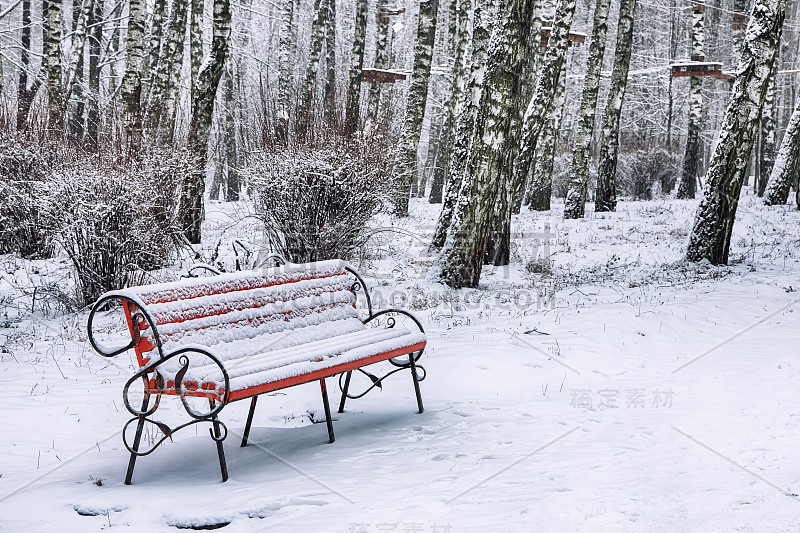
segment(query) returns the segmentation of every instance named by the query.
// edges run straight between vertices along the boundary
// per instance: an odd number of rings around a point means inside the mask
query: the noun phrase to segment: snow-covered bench
[[[284,264],[278,267],[179,280],[175,282],[134,287],[102,295],[93,308],[87,324],[91,345],[101,354],[110,358],[133,348],[140,368],[124,386],[123,401],[133,416],[123,428],[123,440],[131,455],[125,481],[129,485],[137,456],[147,455],[179,429],[202,422],[212,423],[211,437],[216,441],[223,481],[228,478],[222,442],[229,431],[217,416],[228,403],[251,397],[251,404],[241,444],[246,446],[258,395],[312,381],[320,381],[330,442],[335,440],[324,378],[338,374],[342,393],[339,412],[343,412],[345,400],[363,395],[348,395],[352,372],[358,369],[373,379],[371,389],[392,373],[405,368],[410,369],[420,414],[423,408],[418,382],[424,378],[424,369],[416,364],[425,347],[426,338],[420,321],[406,310],[392,308],[374,313],[364,280],[344,261],[325,261],[307,264]],[[131,341],[112,349],[99,342],[93,324],[122,306]],[[191,420],[174,428],[152,418],[163,394],[178,396]],[[380,379],[364,371],[360,367],[388,359],[397,368]],[[143,429],[148,422],[161,436],[150,440],[151,448],[141,451]],[[141,409],[131,404],[130,388],[136,381],[144,384]],[[369,314],[361,318],[356,308],[356,294],[363,290]],[[127,430],[136,422],[136,429],[132,444],[128,441]],[[410,328],[395,322],[402,318]]]

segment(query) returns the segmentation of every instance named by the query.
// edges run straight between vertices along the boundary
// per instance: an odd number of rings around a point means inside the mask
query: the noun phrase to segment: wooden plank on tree
[[[396,81],[405,80],[407,76],[407,74],[391,70],[368,68],[362,70],[361,83],[370,83],[374,82],[379,83],[395,83]]]
[[[544,22],[541,31],[541,36],[540,45],[545,48],[548,44],[551,32],[552,22]],[[585,33],[578,32],[574,32],[570,31],[568,35],[568,40],[570,45],[574,44],[581,44],[585,43],[586,37]],[[548,23],[551,26],[547,26]]]
[[[728,79],[726,74],[722,74],[722,63],[716,62],[710,62],[692,61],[690,62],[671,64],[672,77],[688,77],[711,76],[720,79]]]

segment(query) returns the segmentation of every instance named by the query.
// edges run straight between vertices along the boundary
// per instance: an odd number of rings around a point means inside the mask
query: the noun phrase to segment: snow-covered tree
[[[360,103],[361,81],[364,64],[364,55],[366,35],[368,0],[356,0],[356,13],[355,26],[348,81],[345,114],[345,132],[351,135],[357,130],[360,118]]]
[[[295,56],[296,38],[294,7],[295,0],[283,0],[281,4],[280,17],[280,23],[278,69],[278,95],[275,132],[276,141],[280,144],[288,143],[290,112],[293,98],[294,60]]]
[[[775,59],[783,27],[787,0],[755,0],[742,48],[742,54],[730,100],[725,115],[718,143],[714,151],[706,178],[703,198],[700,202],[687,248],[686,259],[690,261],[708,260],[713,264],[727,264],[733,226],[744,176],[758,128],[758,121],[766,92],[768,79]]]
[[[62,65],[61,60],[62,50],[61,43],[62,31],[61,27],[62,21],[62,11],[61,0],[49,0],[47,11],[47,36],[46,40],[47,46],[47,83],[49,104],[48,109],[48,128],[52,136],[57,138],[61,136],[63,131],[64,109],[62,78]]]
[[[766,205],[784,205],[787,201],[790,189],[793,184],[797,185],[797,178],[800,173],[800,97],[798,97],[790,120],[783,137],[782,142],[770,175],[769,182],[764,195],[764,201]],[[800,201],[797,206],[800,208]]]
[[[123,105],[123,118],[127,148],[134,151],[138,150],[141,144],[142,128],[141,99],[142,93],[142,75],[144,55],[144,34],[145,0],[129,0],[129,12],[127,28],[126,59],[126,65],[121,88],[121,93]]]

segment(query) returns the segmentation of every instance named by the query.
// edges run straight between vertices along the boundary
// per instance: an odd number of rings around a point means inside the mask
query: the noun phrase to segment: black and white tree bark
[[[686,254],[686,260],[697,262],[705,259],[714,264],[725,264],[728,260],[732,232],[745,172],[757,133],[760,111],[764,101],[768,79],[776,57],[785,17],[786,0],[755,0],[747,30],[736,79],[725,115],[718,143],[714,151],[707,175],[703,197],[697,211]]]
[[[552,176],[554,164],[556,146],[563,117],[566,98],[566,78],[567,66],[566,61],[559,77],[559,81],[555,89],[555,94],[537,145],[536,156],[529,181],[526,204],[530,210],[539,211],[549,211],[551,207],[552,185]]]
[[[368,0],[356,0],[356,13],[353,43],[349,71],[345,112],[345,133],[351,135],[355,133],[358,127],[360,118],[360,103],[361,81],[363,71],[368,7]]]
[[[756,194],[760,197],[764,196],[770,174],[775,161],[775,154],[777,147],[777,103],[776,99],[777,65],[776,60],[769,78],[763,106],[762,108],[759,141],[759,155],[756,186]]]
[[[744,23],[748,0],[733,0],[733,26],[731,35],[732,37],[732,56],[735,62],[737,61],[741,52],[741,47],[744,37],[745,24]]]
[[[143,99],[147,98],[150,94],[155,80],[155,74],[158,68],[164,28],[164,18],[166,11],[166,0],[154,0],[153,5],[153,9],[149,19],[147,40],[148,48],[146,52],[145,65],[146,67],[143,73],[143,78],[142,95]],[[147,5],[144,10],[147,11]]]
[[[336,30],[337,26],[336,5],[336,0],[325,0],[328,8],[328,17],[325,29],[325,70],[323,84],[323,102],[325,122],[328,127],[336,129],[338,121],[338,115],[336,107],[336,65],[337,49]]]
[[[377,0],[377,7],[375,41],[375,56],[373,66],[377,69],[387,69],[390,65],[390,58],[392,42],[392,33],[388,16],[386,14],[389,9],[389,0]],[[368,94],[365,121],[368,123],[374,123],[378,117],[383,84],[374,82],[370,86]]]
[[[98,145],[98,136],[100,121],[100,97],[101,61],[103,34],[104,0],[93,0],[91,14],[89,21],[89,63],[87,100],[88,104],[85,143],[89,149],[96,149]]]
[[[189,17],[190,23],[189,27],[190,59],[190,100],[192,99],[199,73],[203,59],[202,29],[204,4],[204,0],[190,0],[190,10]]]
[[[797,183],[797,178],[800,173],[800,98],[796,98],[795,107],[783,137],[782,142],[770,175],[769,182],[764,195],[764,204],[769,205],[781,205],[786,204],[791,186]],[[800,210],[800,201],[797,206]]]
[[[307,135],[313,113],[313,99],[315,86],[324,40],[328,14],[328,0],[316,0],[315,5],[311,31],[311,39],[309,49],[309,57],[301,90],[300,100],[298,108],[298,135],[303,139]]]
[[[435,38],[438,0],[421,0],[419,6],[419,17],[416,43],[414,49],[414,59],[411,84],[408,94],[405,117],[400,141],[397,171],[399,190],[395,205],[395,214],[399,216],[407,216],[409,199],[413,182],[416,178],[417,170],[417,154],[428,95],[428,88]]]
[[[590,146],[593,136],[598,94],[607,34],[607,21],[610,8],[610,0],[597,0],[595,6],[593,26],[579,116],[578,128],[573,149],[573,158],[569,176],[569,188],[565,202],[564,219],[576,219],[584,216],[586,198],[588,189],[590,156]]]
[[[621,0],[617,33],[617,39],[611,85],[608,96],[602,123],[598,170],[595,199],[595,211],[600,212],[616,210],[616,174],[621,111],[627,86],[632,48],[634,19],[637,0]]]
[[[465,177],[452,222],[443,250],[433,267],[433,276],[452,287],[477,287],[484,262],[496,212],[496,203],[500,194],[505,196],[506,204],[509,199],[510,184],[504,171],[511,164],[518,147],[518,136],[513,134],[514,127],[519,128],[519,117],[512,113],[522,90],[521,71],[530,42],[530,26],[533,15],[533,0],[500,0],[497,7],[499,19],[489,45],[483,89],[473,134],[471,152],[465,166]],[[510,220],[510,208],[507,212]]]
[[[141,109],[142,87],[142,78],[144,62],[144,21],[146,6],[145,0],[129,0],[129,12],[127,28],[126,55],[126,65],[121,88],[121,94],[123,106],[123,118],[126,149],[135,153],[141,147],[142,137],[142,116]]]
[[[70,136],[79,143],[83,136],[83,125],[85,101],[82,88],[84,69],[84,49],[86,38],[87,25],[93,6],[92,0],[85,0],[82,5],[79,0],[74,0],[72,18],[72,40],[70,57],[64,88],[65,101],[68,105],[71,99],[75,98],[75,106],[69,118],[69,126]]]
[[[703,116],[702,77],[692,76],[690,83],[689,108],[689,118],[687,138],[683,162],[680,184],[677,193],[677,198],[694,198],[696,193],[697,179],[701,167],[702,151],[702,142],[701,135],[703,124]],[[691,30],[692,38],[691,57],[692,61],[704,61],[704,31],[705,9],[704,0],[692,0],[692,25]]]
[[[531,171],[540,135],[547,122],[548,113],[552,108],[552,103],[557,93],[557,88],[566,58],[568,46],[568,35],[571,27],[576,5],[576,0],[561,0],[557,9],[553,26],[542,64],[541,70],[534,94],[525,112],[519,153],[514,169],[515,190],[517,194],[524,189]]]
[[[29,79],[32,29],[31,18],[31,0],[21,0],[21,18],[22,26],[21,31],[20,64],[17,89],[17,130],[22,131],[26,129],[29,112],[35,95],[43,82],[46,68],[46,50],[47,40],[43,35],[42,44],[42,66],[38,75],[33,76],[33,81],[29,87],[28,83]],[[45,29],[43,24],[43,34]]]
[[[148,121],[150,128],[162,143],[171,143],[174,135],[174,127],[179,93],[178,92],[184,57],[184,47],[186,38],[187,22],[189,0],[173,0],[170,8],[169,21],[163,41],[153,84],[148,109]]]
[[[192,108],[187,145],[192,161],[192,169],[185,177],[182,186],[179,208],[179,214],[184,234],[190,243],[196,244],[201,242],[201,226],[203,218],[206,167],[208,146],[216,94],[220,79],[223,73],[228,55],[231,30],[231,19],[230,0],[214,0],[213,15],[213,35],[210,54],[199,73],[195,94],[192,104]]]
[[[62,31],[62,9],[61,0],[49,0],[47,11],[47,77],[48,99],[48,129],[52,137],[59,138],[63,135],[64,119],[64,103],[62,81],[61,43]]]
[[[280,17],[280,22],[278,70],[278,88],[277,111],[275,129],[276,141],[282,145],[288,143],[290,116],[293,98],[294,76],[294,62],[296,43],[294,24],[294,0],[283,0],[281,4]]]
[[[459,107],[464,101],[464,94],[466,82],[466,53],[469,42],[469,22],[470,0],[461,0],[458,5],[458,11],[453,13],[456,24],[456,39],[453,56],[452,78],[447,103],[445,120],[442,131],[442,136],[438,149],[437,165],[434,169],[429,202],[433,204],[442,203],[443,192],[446,179],[450,172],[454,142],[457,134],[457,126],[458,118],[462,111]],[[456,5],[455,0],[452,5]]]
[[[491,14],[477,3],[473,12],[473,25],[471,43],[469,82],[463,95],[456,127],[455,140],[449,167],[442,206],[429,249],[429,253],[438,253],[444,246],[458,200],[464,187],[469,187],[470,183],[465,173],[469,156],[471,152],[472,137],[483,90],[490,35],[489,28],[492,21]],[[463,191],[465,195],[469,191]]]

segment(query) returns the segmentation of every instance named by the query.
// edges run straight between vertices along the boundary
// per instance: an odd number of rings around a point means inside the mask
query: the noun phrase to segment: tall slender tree
[[[689,121],[687,138],[682,169],[681,180],[677,194],[678,198],[695,198],[697,180],[701,165],[702,151],[702,144],[701,133],[703,125],[703,100],[702,93],[703,77],[693,76],[690,82],[689,113]],[[691,30],[692,40],[691,57],[692,61],[704,61],[704,36],[705,4],[704,0],[692,0],[692,25]]]
[[[191,0],[189,17],[190,21],[189,35],[190,49],[190,98],[193,98],[196,84],[203,59],[202,25],[203,21],[204,0]]]
[[[714,151],[707,176],[703,197],[698,208],[687,249],[686,259],[695,262],[706,259],[713,264],[725,264],[728,260],[732,231],[744,176],[758,128],[758,120],[766,91],[767,81],[776,56],[783,27],[787,0],[755,0],[743,45],[737,76],[725,115],[718,143]]]
[[[152,12],[149,19],[147,40],[148,46],[145,59],[145,67],[143,75],[142,97],[147,98],[151,92],[152,86],[155,81],[155,74],[158,68],[160,52],[163,38],[164,24],[164,19],[167,4],[166,0],[154,0]]]
[[[42,42],[42,67],[39,74],[35,75],[30,88],[28,82],[30,63],[32,29],[31,18],[31,0],[21,0],[21,21],[22,25],[21,32],[20,65],[17,89],[17,131],[25,130],[31,104],[36,93],[43,82],[45,68],[47,39],[43,35]],[[45,27],[43,23],[41,31],[45,32]]]
[[[598,94],[606,40],[607,24],[611,0],[596,0],[591,42],[587,62],[587,66],[579,114],[578,131],[574,143],[572,164],[569,177],[569,189],[565,203],[564,218],[569,219],[583,218],[584,214],[589,178],[590,146],[593,136]]]
[[[326,0],[328,9],[328,17],[325,29],[325,69],[323,85],[323,102],[325,123],[330,127],[336,129],[337,125],[336,98],[336,29],[337,25],[336,4],[336,0]]]
[[[392,34],[387,13],[389,9],[389,0],[377,0],[376,28],[375,33],[375,54],[373,66],[377,69],[385,69],[389,68],[392,41],[391,40]],[[369,89],[367,103],[366,121],[369,123],[374,123],[378,115],[382,89],[382,84],[378,83],[372,83]]]
[[[786,204],[791,186],[797,183],[797,177],[800,172],[800,98],[796,98],[795,106],[781,143],[775,163],[772,168],[769,182],[764,195],[764,201],[766,205],[781,205]],[[800,202],[798,202],[798,209],[800,209]]]
[[[602,123],[597,182],[596,187],[595,210],[599,212],[616,210],[616,172],[619,141],[619,128],[621,112],[627,85],[632,48],[634,19],[637,0],[621,0],[617,30],[617,39],[612,78]]]
[[[417,169],[417,153],[428,95],[428,86],[432,61],[437,18],[438,0],[421,0],[419,6],[419,18],[416,43],[414,50],[414,60],[411,84],[406,105],[406,113],[399,147],[398,178],[400,184],[394,212],[399,216],[407,216],[412,183],[416,179]]]
[[[126,57],[126,65],[121,88],[121,93],[123,105],[123,120],[126,146],[128,150],[135,152],[141,147],[142,137],[142,116],[141,109],[143,65],[144,61],[144,20],[146,7],[145,0],[129,0],[129,12],[127,28]]]
[[[88,103],[85,144],[91,149],[96,149],[98,145],[98,139],[100,120],[100,102],[101,60],[103,34],[104,0],[93,0],[91,14],[89,21],[89,61],[88,84]]]
[[[759,147],[759,161],[757,172],[756,193],[759,197],[763,197],[771,171],[775,161],[775,155],[777,140],[777,105],[776,94],[777,72],[777,60],[770,74],[761,115]]]
[[[71,51],[66,80],[64,84],[64,98],[67,105],[74,96],[75,103],[74,108],[69,118],[69,127],[70,135],[77,143],[83,138],[83,126],[85,102],[83,94],[84,48],[86,37],[87,24],[93,5],[92,0],[87,0],[82,3],[80,0],[73,0],[72,6],[73,10],[72,17],[72,40]]]
[[[223,73],[228,55],[231,30],[231,19],[230,0],[214,0],[213,15],[213,34],[210,55],[199,72],[195,95],[193,99],[187,146],[192,159],[192,169],[185,177],[182,187],[179,209],[179,214],[184,234],[189,242],[195,244],[200,243],[203,214],[207,153],[217,88]]]
[[[48,126],[51,136],[59,139],[63,133],[64,119],[64,105],[62,81],[62,64],[61,59],[62,49],[61,45],[62,29],[62,7],[61,0],[48,0],[47,15],[47,63],[48,81],[47,85],[49,102],[48,107]]]
[[[345,132],[349,135],[354,134],[358,127],[360,116],[360,103],[361,81],[364,63],[364,55],[366,35],[368,0],[356,0],[356,16],[347,90],[345,114]]]
[[[298,109],[298,133],[302,138],[307,135],[312,115],[314,89],[323,45],[328,14],[328,0],[315,0],[314,17],[312,23],[309,56],[304,79],[301,89],[300,103]]]
[[[281,4],[280,18],[279,52],[278,67],[279,75],[276,125],[275,129],[276,139],[279,144],[288,143],[290,114],[293,97],[294,61],[296,43],[294,25],[294,0],[283,0]]]

